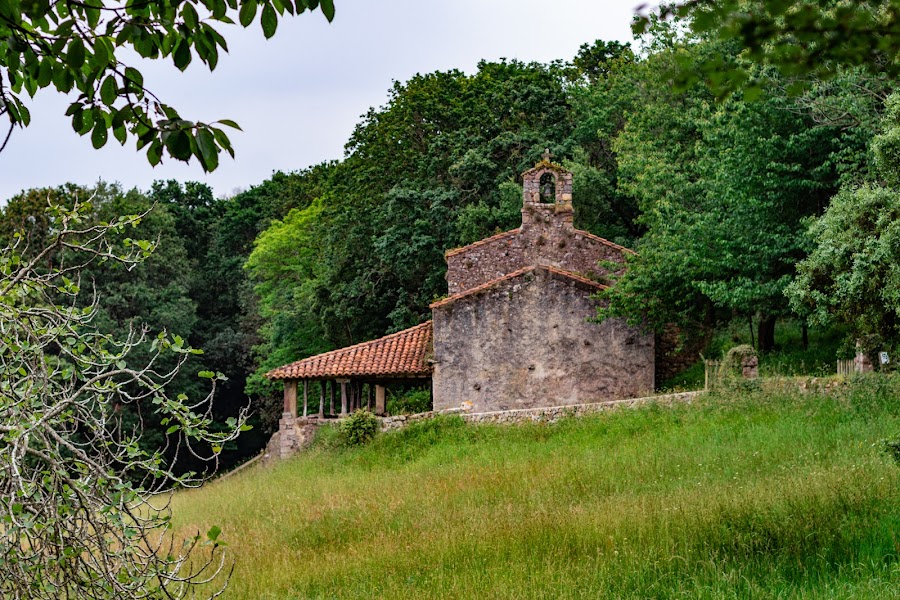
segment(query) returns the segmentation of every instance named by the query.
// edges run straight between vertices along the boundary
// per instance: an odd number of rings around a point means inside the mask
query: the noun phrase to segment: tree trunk
[[[808,350],[809,341],[808,330],[808,323],[804,320],[802,324],[802,346],[803,350]]]
[[[758,326],[758,333],[757,337],[759,353],[767,353],[774,350],[775,342],[775,325],[776,321],[775,317],[769,316],[762,316],[759,321]]]

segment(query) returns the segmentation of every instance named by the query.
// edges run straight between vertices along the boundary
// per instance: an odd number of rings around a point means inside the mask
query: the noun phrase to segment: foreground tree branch
[[[73,208],[50,207],[50,238],[42,249],[29,248],[23,233],[0,253],[0,597],[14,599],[182,598],[197,584],[219,580],[223,590],[228,574],[218,528],[181,542],[168,535],[169,496],[173,487],[198,485],[203,477],[193,473],[178,474],[170,467],[181,451],[207,461],[214,471],[220,449],[245,427],[246,411],[229,420],[224,432],[213,432],[211,410],[216,384],[225,377],[208,371],[198,374],[210,380],[209,394],[199,399],[168,395],[165,388],[198,352],[177,336],[133,327],[116,337],[98,331],[92,324],[99,304],[96,292],[83,300],[79,274],[93,262],[112,261],[131,269],[152,254],[154,243],[122,237],[125,231],[139,223],[142,215],[123,216],[111,223],[89,224],[90,203],[77,202]],[[168,428],[165,446],[148,452],[139,446],[143,423],[126,424],[124,408],[139,402],[149,403]],[[167,354],[173,367],[161,367]]]

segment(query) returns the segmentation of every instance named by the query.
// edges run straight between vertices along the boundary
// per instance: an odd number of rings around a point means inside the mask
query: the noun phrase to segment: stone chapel
[[[523,175],[522,226],[446,253],[448,297],[431,304],[432,320],[398,333],[294,362],[271,371],[267,376],[285,383],[285,415],[281,427],[289,426],[297,416],[298,382],[304,382],[304,402],[309,381],[331,381],[332,402],[336,382],[341,388],[341,415],[362,405],[362,383],[375,390],[375,411],[384,414],[384,387],[392,383],[431,380],[434,411],[461,408],[476,413],[503,410],[584,404],[647,395],[654,390],[655,364],[654,336],[615,318],[596,324],[597,302],[595,298],[610,270],[620,271],[630,250],[573,226],[572,174],[546,157]],[[319,400],[319,417],[325,417],[325,385]]]

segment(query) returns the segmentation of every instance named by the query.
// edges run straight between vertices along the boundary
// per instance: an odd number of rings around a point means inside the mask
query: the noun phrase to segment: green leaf
[[[104,104],[108,106],[112,105],[115,101],[118,95],[118,90],[115,78],[113,75],[109,75],[103,81],[100,88],[100,97]]]
[[[234,121],[229,119],[221,119],[217,122],[222,124],[238,130],[242,131],[241,127]]]
[[[85,62],[85,48],[82,39],[79,37],[74,37],[69,43],[66,55],[66,63],[74,70],[79,70]]]
[[[166,139],[165,146],[171,156],[179,160],[188,161],[191,156],[191,144],[190,137],[186,131],[178,130],[170,134]]]
[[[196,136],[197,140],[197,144],[201,153],[202,163],[205,170],[212,171],[216,169],[218,165],[218,150],[214,136],[208,129],[200,129]]]
[[[241,6],[239,14],[239,21],[242,26],[246,28],[252,23],[255,17],[257,9],[257,4],[256,0],[246,0]]]
[[[106,144],[108,137],[107,128],[105,122],[101,119],[96,122],[93,129],[91,137],[92,144],[95,149],[98,149],[102,147]]]
[[[120,145],[124,145],[126,141],[127,137],[127,129],[123,126],[113,127],[113,134],[116,140],[119,141]]]
[[[211,541],[216,541],[221,534],[221,529],[217,526],[213,526],[207,533],[207,538]]]
[[[182,14],[185,24],[189,29],[193,30],[197,28],[199,23],[199,17],[193,5],[189,2],[185,2],[184,6],[182,10]]]
[[[83,127],[83,111],[79,105],[78,109],[73,113],[72,118],[72,126],[74,131],[80,133]]]
[[[138,70],[132,67],[125,67],[125,77],[128,82],[127,85],[127,90],[133,93],[143,93],[143,76]]]
[[[225,0],[213,0],[214,5],[212,9],[212,15],[214,19],[220,19],[226,15],[227,11],[227,5]]]
[[[335,10],[333,0],[320,0],[321,9],[323,13],[326,17],[330,23],[333,19],[335,14]]]
[[[113,57],[113,50],[108,46],[109,42],[104,37],[99,37],[95,40],[94,47],[94,57],[92,62],[95,64],[98,69],[103,69],[109,65]]]
[[[271,4],[266,4],[263,9],[261,19],[261,24],[264,35],[267,39],[273,37],[276,31],[278,21],[276,12]]]
[[[201,371],[198,373],[198,377],[203,378],[211,379],[215,377],[215,373],[212,371],[205,370],[207,371]]]
[[[159,140],[155,140],[149,147],[147,153],[148,162],[153,166],[155,166],[159,164],[161,160],[163,145]]]
[[[40,64],[39,73],[37,78],[37,82],[40,87],[43,88],[48,86],[52,80],[53,66],[52,61],[48,58],[44,58]]]
[[[173,61],[175,65],[179,70],[184,71],[191,62],[192,56],[189,43],[186,39],[181,39],[173,54]]]

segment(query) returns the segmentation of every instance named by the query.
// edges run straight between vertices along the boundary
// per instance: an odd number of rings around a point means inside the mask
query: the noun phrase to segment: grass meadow
[[[218,524],[236,566],[225,599],[367,598],[619,598],[900,599],[900,467],[884,449],[884,440],[900,437],[900,383],[891,378],[866,378],[839,395],[822,396],[752,391],[710,394],[690,405],[629,409],[556,423],[513,426],[467,425],[457,418],[440,418],[380,437],[364,448],[340,448],[334,433],[323,432],[314,450],[273,467],[255,468],[175,497],[174,530],[186,536]]]

